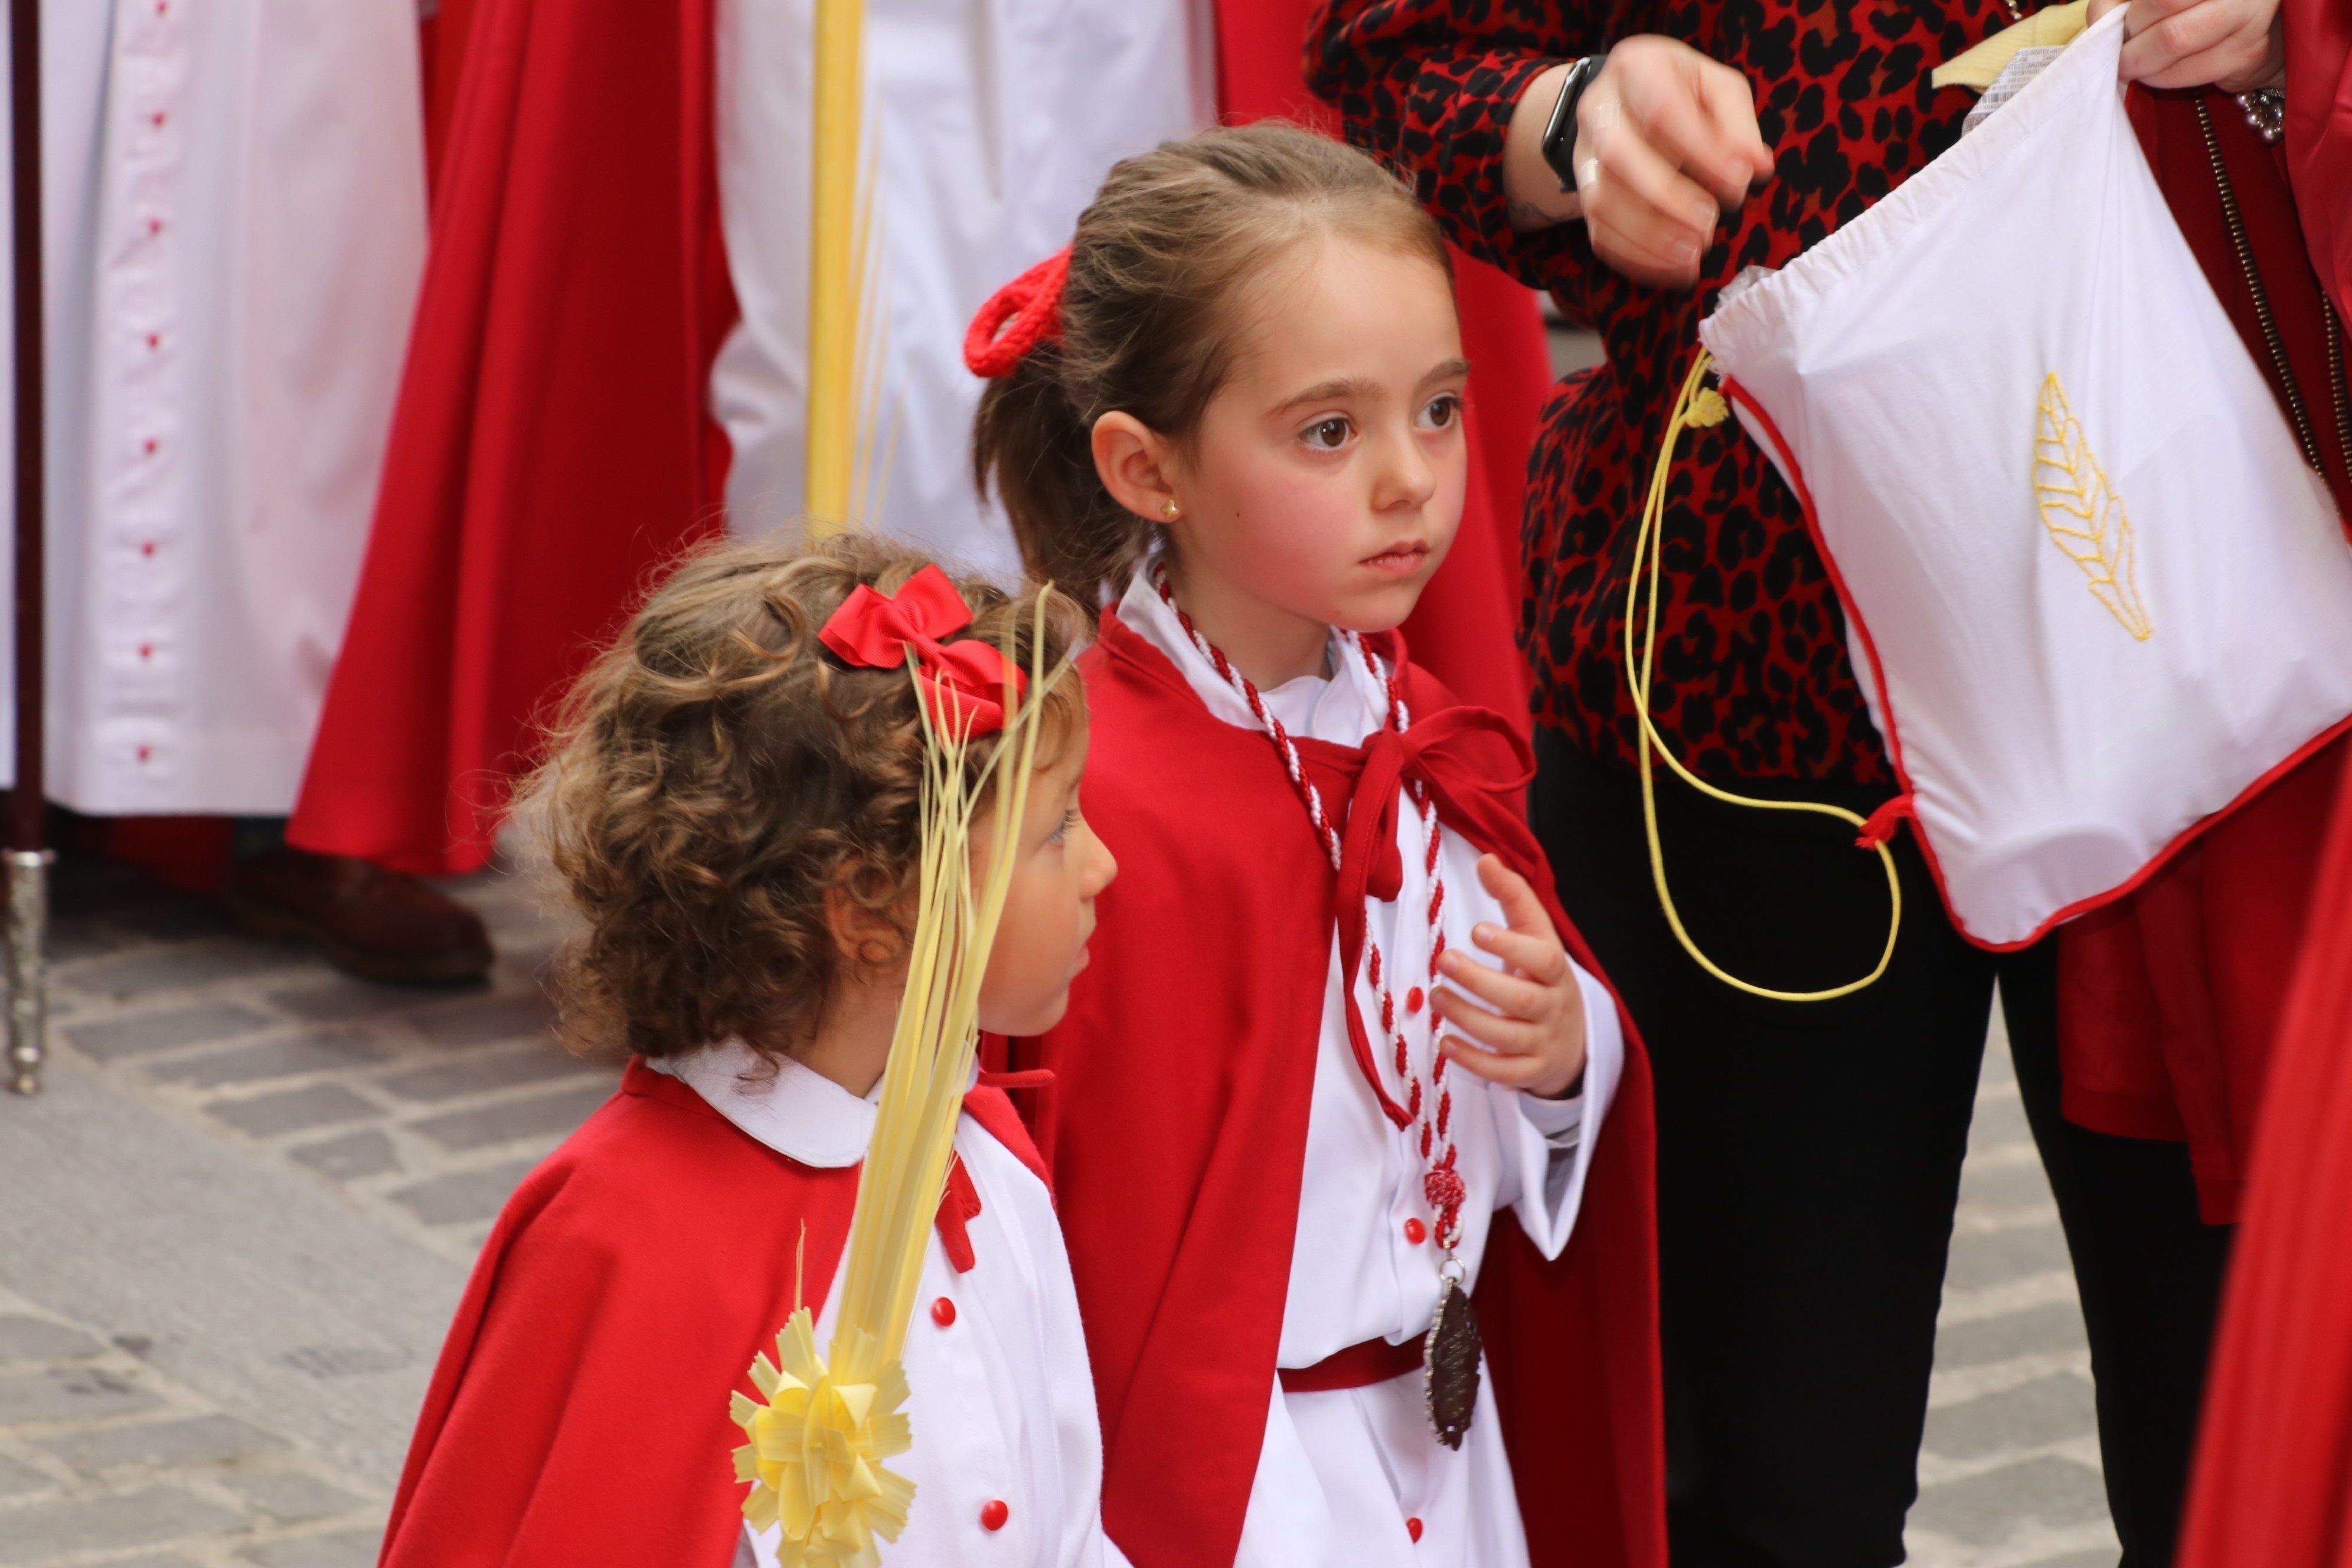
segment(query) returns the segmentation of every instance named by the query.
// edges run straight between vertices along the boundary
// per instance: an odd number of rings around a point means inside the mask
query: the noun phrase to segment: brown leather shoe
[[[252,935],[303,942],[320,948],[338,970],[364,978],[402,983],[451,984],[478,980],[488,971],[493,954],[484,925],[476,913],[413,878],[383,869],[363,860],[282,847],[233,860],[223,896],[226,908],[239,927]]]

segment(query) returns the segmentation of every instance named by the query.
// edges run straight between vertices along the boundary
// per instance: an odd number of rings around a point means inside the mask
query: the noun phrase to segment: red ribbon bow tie
[[[877,668],[904,668],[910,647],[941,731],[977,739],[1004,726],[1004,697],[1008,685],[1016,703],[1025,689],[1025,676],[992,646],[978,640],[943,641],[971,625],[972,613],[944,572],[933,564],[914,574],[894,595],[885,595],[861,584],[826,622],[818,636],[826,647],[849,665]]]
[[[1396,842],[1398,816],[1408,780],[1428,790],[1441,821],[1469,832],[1474,840],[1493,841],[1533,774],[1533,760],[1528,742],[1499,716],[1481,708],[1454,707],[1431,713],[1402,731],[1386,728],[1369,737],[1359,752],[1301,741],[1301,761],[1322,778],[1339,784],[1348,801],[1335,901],[1342,973],[1353,976],[1361,963],[1367,927],[1366,899],[1395,900],[1402,888],[1402,863]],[[1385,1089],[1373,1061],[1370,1037],[1350,987],[1345,1014],[1352,1049],[1383,1110],[1398,1127],[1411,1126],[1412,1117]],[[1343,781],[1349,763],[1357,763],[1353,781]]]

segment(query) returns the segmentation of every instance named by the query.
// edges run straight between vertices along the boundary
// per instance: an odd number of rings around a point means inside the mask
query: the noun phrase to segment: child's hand
[[[1491,1009],[1441,988],[1432,999],[1434,1016],[1452,1027],[1440,1041],[1440,1049],[1459,1067],[1493,1082],[1549,1099],[1564,1098],[1582,1079],[1586,1053],[1586,1022],[1580,984],[1550,920],[1528,882],[1489,854],[1477,862],[1481,881],[1502,906],[1511,926],[1507,931],[1483,922],[1472,931],[1476,945],[1504,961],[1507,967],[1499,971],[1458,950],[1447,951],[1439,966],[1442,976],[1490,1005]]]

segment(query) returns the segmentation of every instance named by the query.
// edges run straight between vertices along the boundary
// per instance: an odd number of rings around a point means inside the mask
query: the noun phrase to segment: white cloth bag
[[[2352,711],[2352,548],[2324,486],[2305,465],[2273,396],[2179,234],[2126,120],[2116,74],[2124,16],[2118,7],[1979,128],[1861,217],[1778,271],[1732,291],[1699,329],[1738,415],[1798,491],[1847,612],[1853,655],[1952,918],[1982,946],[2015,947],[2130,889],[2215,817],[2334,735]]]

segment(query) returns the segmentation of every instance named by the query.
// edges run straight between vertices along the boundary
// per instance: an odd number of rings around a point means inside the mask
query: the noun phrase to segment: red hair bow
[[[968,739],[1000,731],[1004,722],[1003,697],[1008,682],[1017,701],[1025,687],[1024,676],[998,649],[981,640],[942,641],[970,626],[972,613],[948,576],[935,564],[916,573],[894,595],[885,595],[861,584],[826,622],[818,636],[826,647],[851,666],[877,668],[903,668],[911,647],[924,687],[930,695],[935,721],[950,732],[961,727]]]
[[[1058,340],[1062,332],[1062,300],[1071,258],[1071,248],[1066,247],[1032,267],[991,297],[971,322],[964,346],[964,361],[971,373],[987,379],[998,379],[1011,374],[1028,353],[1040,342]]]

